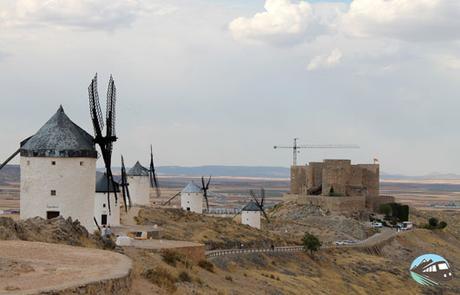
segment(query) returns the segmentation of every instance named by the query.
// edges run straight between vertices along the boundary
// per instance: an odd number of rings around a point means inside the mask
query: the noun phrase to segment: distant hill
[[[19,165],[7,165],[1,170],[0,171],[0,185],[4,185],[8,183],[18,183],[20,180],[20,172]]]
[[[158,174],[166,176],[170,175],[181,176],[200,176],[211,175],[216,176],[249,177],[257,177],[280,178],[289,178],[291,169],[283,167],[267,167],[245,166],[227,166],[211,165],[209,166],[188,167],[176,166],[162,166],[158,167]]]
[[[386,180],[445,180],[460,179],[460,175],[451,173],[433,173],[425,175],[417,176],[410,176],[398,174],[390,174],[383,172],[381,174],[381,179]]]
[[[157,167],[158,174],[162,176],[204,176],[208,175],[217,176],[244,177],[286,178],[290,178],[290,169],[285,167],[269,166],[236,166],[214,165],[209,165],[207,166],[196,166],[192,167],[176,166],[163,166]],[[412,176],[382,172],[381,175],[381,180],[422,180],[427,179],[431,180],[442,179],[446,180],[451,179],[460,179],[460,175],[451,173],[434,173],[418,176]],[[19,165],[6,165],[0,172],[0,184],[11,182],[19,182],[20,176],[20,172]],[[114,174],[119,174],[120,168],[118,167],[113,167]],[[104,168],[98,168],[98,172],[104,172]]]

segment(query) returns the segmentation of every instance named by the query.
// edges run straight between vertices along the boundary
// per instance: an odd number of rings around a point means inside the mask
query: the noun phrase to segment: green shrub
[[[428,223],[431,227],[435,228],[437,227],[439,222],[437,218],[433,217],[431,217],[430,219],[429,217]]]
[[[160,287],[161,288],[165,289],[172,293],[176,291],[177,289],[176,284],[175,286],[176,280],[176,279],[169,271],[164,268],[160,267],[157,267],[153,269],[146,269],[142,274],[142,276],[152,283]]]
[[[320,240],[315,236],[307,232],[306,232],[303,238],[302,243],[304,247],[305,251],[310,251],[310,254],[313,255],[313,253],[319,250],[322,244]]]
[[[204,259],[199,261],[198,266],[210,272],[214,272],[214,265],[210,262],[206,260],[205,261]]]
[[[175,251],[167,250],[166,250],[161,253],[161,257],[162,256],[164,262],[174,267],[176,267],[177,263],[183,261],[183,255]]]
[[[184,282],[191,282],[192,280],[192,279],[188,273],[189,272],[183,271],[179,274],[178,279],[179,281]]]
[[[443,221],[441,221],[438,226],[439,229],[445,229],[443,228],[447,227],[447,223]]]

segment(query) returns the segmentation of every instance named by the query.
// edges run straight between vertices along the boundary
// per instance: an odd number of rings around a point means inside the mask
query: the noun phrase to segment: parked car
[[[382,228],[383,226],[384,225],[380,222],[373,222],[371,225],[372,228]]]

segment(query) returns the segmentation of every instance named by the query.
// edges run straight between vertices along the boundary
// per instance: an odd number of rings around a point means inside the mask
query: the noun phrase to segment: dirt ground
[[[131,266],[131,261],[125,256],[112,252],[79,247],[73,247],[64,245],[19,241],[0,241],[0,294],[9,294],[18,292],[37,293],[40,291],[46,291],[63,289],[75,286],[84,285],[92,282],[125,276],[129,273]]]

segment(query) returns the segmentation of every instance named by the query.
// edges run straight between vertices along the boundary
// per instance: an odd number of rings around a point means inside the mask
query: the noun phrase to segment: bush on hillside
[[[210,272],[214,272],[214,265],[210,262],[206,260],[205,261],[204,259],[199,261],[198,266]]]
[[[305,251],[310,251],[310,254],[313,255],[313,253],[319,250],[322,244],[320,240],[315,236],[314,235],[307,232],[306,232],[303,238],[303,244]]]
[[[142,274],[142,276],[152,283],[160,287],[161,288],[165,289],[172,293],[176,291],[177,289],[176,285],[175,284],[177,280],[176,279],[169,271],[164,268],[160,267],[157,267],[153,269],[146,269]]]
[[[184,271],[183,271],[179,274],[178,279],[179,281],[184,282],[191,282],[192,280],[192,279],[188,272]]]
[[[177,262],[182,262],[183,260],[183,255],[175,251],[170,250],[166,250],[161,253],[161,257],[162,256],[164,262],[176,268]]]

